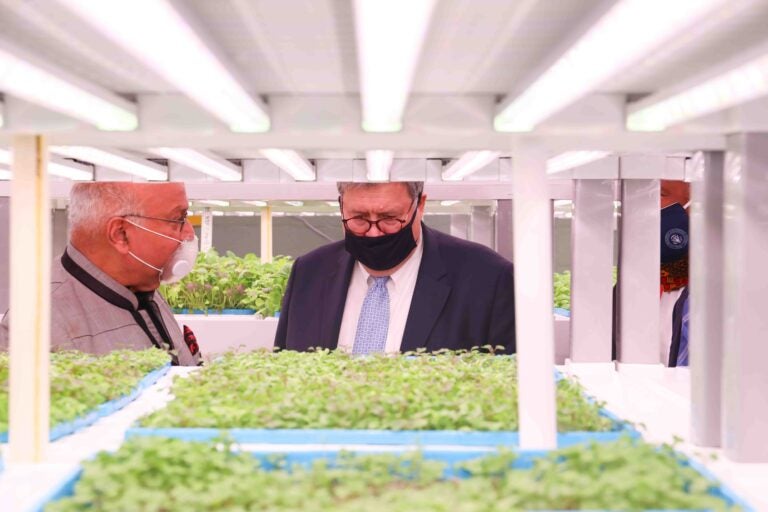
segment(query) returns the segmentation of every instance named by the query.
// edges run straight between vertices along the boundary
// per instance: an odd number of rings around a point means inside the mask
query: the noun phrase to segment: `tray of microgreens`
[[[283,295],[291,269],[292,261],[290,257],[280,256],[268,263],[263,263],[253,252],[240,257],[229,251],[221,256],[213,249],[198,255],[195,266],[191,272],[177,283],[161,285],[160,292],[176,313],[191,313],[248,312],[266,317],[274,316],[280,309]]]
[[[284,351],[229,354],[185,378],[174,381],[172,392],[175,398],[164,408],[142,418],[137,426],[128,430],[127,436],[160,434],[188,439],[212,439],[226,428],[237,442],[409,444],[512,445],[518,442],[517,358],[474,351],[455,353],[357,357],[337,351],[303,352]],[[639,435],[631,425],[619,420],[603,409],[602,404],[587,397],[578,382],[552,374],[557,381],[557,418],[560,446],[586,441],[614,439],[623,434]]]
[[[168,353],[159,350],[152,349],[141,351],[122,350],[99,356],[73,351],[53,352],[50,357],[50,439],[54,440],[74,432],[121,408],[137,397],[140,392],[166,373],[170,365]],[[9,353],[0,353],[0,442],[8,442],[9,401]]]
[[[750,507],[718,482],[699,465],[668,446],[657,447],[627,438],[600,444],[577,445],[550,452],[479,451],[469,452],[407,449],[393,453],[309,452],[284,454],[261,451],[247,452],[225,441],[197,442],[154,437],[127,440],[116,453],[102,452],[71,475],[45,499],[38,510],[53,512],[136,510],[158,512],[177,510],[186,512],[259,510],[282,511],[356,511],[377,512],[433,511],[610,510],[673,510],[750,511]]]

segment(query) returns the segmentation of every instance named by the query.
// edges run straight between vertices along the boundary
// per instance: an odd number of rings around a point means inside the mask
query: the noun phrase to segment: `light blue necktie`
[[[386,285],[390,277],[386,277],[373,277],[373,284],[369,287],[360,312],[352,353],[362,355],[385,351],[389,320],[389,297]]]

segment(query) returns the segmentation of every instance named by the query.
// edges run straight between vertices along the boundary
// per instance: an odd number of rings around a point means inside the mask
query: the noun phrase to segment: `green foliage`
[[[737,510],[709,493],[718,486],[680,463],[683,459],[669,447],[658,448],[624,439],[617,442],[576,447],[555,451],[538,460],[529,469],[511,469],[516,457],[514,453],[505,451],[456,465],[472,473],[470,478],[442,477],[447,464],[425,459],[417,452],[402,455],[384,454],[357,456],[342,453],[334,464],[318,459],[311,467],[289,466],[275,457],[276,468],[268,471],[252,454],[234,451],[228,443],[197,443],[161,438],[135,438],[128,441],[114,454],[100,453],[95,459],[84,463],[84,472],[73,496],[48,505],[45,512],[100,511],[142,511],[146,512],[185,511],[305,510],[343,512],[362,511],[461,511],[475,512],[535,510],[637,510],[656,509]]]
[[[161,286],[160,291],[172,308],[187,308],[207,311],[232,308],[237,309],[254,309],[263,316],[272,316],[280,309],[282,298],[293,261],[288,257],[276,257],[272,263],[262,264],[257,256],[250,253],[241,258],[229,251],[222,257],[214,250],[199,254],[195,266],[190,274],[177,283]]]
[[[305,353],[283,351],[228,355],[186,378],[174,381],[173,393],[176,398],[164,409],[154,413],[142,421],[143,426],[156,427],[266,428],[334,428],[349,429],[510,431],[518,429],[516,359],[477,352],[451,353],[436,355],[354,357],[345,353],[324,351]],[[560,431],[605,431],[611,429],[611,421],[597,413],[601,404],[587,402],[576,382],[561,380],[557,386],[558,424]]]
[[[56,352],[51,354],[50,371],[50,388],[51,392],[50,413],[51,426],[64,422],[73,420],[106,402],[129,394],[145,375],[169,362],[169,358],[166,352],[154,349],[142,351],[115,351],[103,356],[99,356],[73,351]],[[0,353],[0,433],[8,430],[9,353]]]
[[[570,309],[570,293],[571,275],[570,271],[565,271],[562,273],[554,273],[553,278],[553,289],[554,307],[559,308]],[[613,267],[613,277],[612,281],[615,286],[617,279],[617,267]]]

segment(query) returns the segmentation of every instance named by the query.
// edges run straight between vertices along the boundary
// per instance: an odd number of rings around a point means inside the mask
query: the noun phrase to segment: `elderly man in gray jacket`
[[[188,328],[180,329],[169,306],[157,291],[160,283],[176,281],[192,269],[197,252],[197,241],[192,227],[186,219],[188,204],[184,185],[180,183],[95,182],[74,184],[71,192],[69,216],[70,240],[62,256],[53,262],[51,290],[51,350],[71,349],[100,355],[118,349],[142,349],[156,347],[170,352],[175,365],[197,365],[200,361],[199,349],[193,333]],[[8,324],[16,314],[34,314],[34,312],[6,312],[0,325],[0,349],[8,350]]]

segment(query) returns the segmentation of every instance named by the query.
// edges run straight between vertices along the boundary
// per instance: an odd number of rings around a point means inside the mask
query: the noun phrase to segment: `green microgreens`
[[[176,379],[173,389],[175,399],[165,408],[140,421],[145,427],[267,428],[331,428],[346,429],[514,431],[518,428],[517,381],[515,358],[495,356],[477,351],[431,355],[354,357],[340,352],[323,351],[306,353],[284,351],[228,355],[184,379]],[[613,429],[613,422],[598,413],[601,405],[585,399],[578,383],[564,379],[557,384],[558,428],[562,431],[604,431]]]

